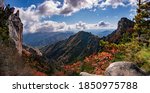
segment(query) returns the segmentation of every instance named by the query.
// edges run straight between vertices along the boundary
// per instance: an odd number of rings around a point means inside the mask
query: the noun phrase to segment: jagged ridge
[[[42,49],[43,52],[45,56],[51,60],[55,60],[56,62],[65,64],[70,63],[71,63],[77,60],[82,59],[86,56],[88,56],[94,53],[97,53],[98,52],[100,48],[99,46],[99,42],[100,38],[97,38],[99,37],[93,35],[90,33],[82,31],[81,31],[76,34],[72,36],[68,39],[61,41],[53,45],[48,46]]]

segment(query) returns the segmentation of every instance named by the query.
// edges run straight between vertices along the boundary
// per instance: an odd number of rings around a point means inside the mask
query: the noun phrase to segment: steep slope
[[[14,76],[19,75],[19,76],[22,75],[33,75],[32,70],[32,68],[27,64],[25,64],[25,63],[22,58],[21,58],[17,52],[17,50],[11,45],[9,45],[9,46],[2,43],[0,45],[0,76],[2,75],[6,76],[10,76],[14,75],[12,76],[16,75]]]
[[[94,53],[97,53],[98,52],[100,48],[99,45],[99,40],[101,39],[95,36],[90,33],[82,31],[81,31],[76,34],[72,36],[68,39],[61,41],[53,45],[47,46],[41,49],[43,53],[47,58],[51,60],[56,60],[54,61],[60,64],[66,64],[74,62],[74,61],[83,59],[86,56],[88,56]]]
[[[15,8],[11,7],[9,7],[9,5],[5,7],[7,8],[0,9],[0,75],[21,75],[46,75],[46,74],[50,75],[52,71],[51,65],[50,64],[42,54],[36,49],[28,47],[29,46],[22,45],[22,39],[23,25],[19,16],[19,11],[18,11],[15,13],[14,14]]]
[[[129,37],[131,37],[133,32],[134,32],[133,28],[134,26],[134,22],[128,19],[123,17],[123,19],[122,17],[118,23],[118,26],[116,30],[107,36],[102,38],[103,39],[106,41],[110,42],[111,43],[117,43],[122,42],[126,39],[129,39]],[[129,40],[124,41],[126,42]],[[126,38],[127,36],[128,38]]]
[[[24,34],[23,39],[23,41],[24,43],[33,47],[40,47],[56,43],[57,42],[68,38],[75,33],[71,32],[35,32],[37,33],[32,33]]]

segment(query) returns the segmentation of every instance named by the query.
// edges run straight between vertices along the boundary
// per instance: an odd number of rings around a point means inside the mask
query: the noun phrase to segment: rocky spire
[[[19,12],[18,10],[15,14],[11,14],[9,18],[9,34],[11,39],[13,39],[13,41],[14,41],[19,54],[22,55],[22,39],[23,25],[19,16]]]

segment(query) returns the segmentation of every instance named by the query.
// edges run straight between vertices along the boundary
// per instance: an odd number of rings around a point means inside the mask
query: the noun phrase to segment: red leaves
[[[61,71],[54,73],[54,76],[65,76],[65,73]]]
[[[66,65],[63,67],[65,72],[69,72],[67,71],[72,72],[80,73],[80,69],[81,63],[80,61],[77,62],[70,65]]]
[[[89,65],[89,62],[94,69],[92,72],[92,74],[102,75],[103,74],[105,69],[106,69],[109,64],[109,61],[113,59],[113,55],[107,52],[102,52],[100,53],[96,54],[98,55],[93,55],[89,57],[88,57],[84,60],[84,64],[86,64],[88,62]]]
[[[38,76],[48,76],[46,74],[38,71],[35,71],[34,69],[33,74],[33,75]]]
[[[112,46],[107,47],[106,51],[105,49],[106,52],[104,52],[104,51],[97,54],[94,54],[90,56],[85,58],[82,62],[80,61],[77,62],[69,65],[64,66],[64,71],[67,72],[72,72],[79,73],[83,71],[83,72],[87,72],[91,74],[103,75],[105,70],[109,65],[112,59],[113,61],[114,57],[114,56],[118,51],[117,47],[116,47],[112,45]]]

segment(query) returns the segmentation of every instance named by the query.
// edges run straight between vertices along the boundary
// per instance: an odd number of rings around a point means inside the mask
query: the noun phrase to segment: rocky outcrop
[[[144,71],[139,68],[136,64],[129,62],[115,62],[111,64],[110,65],[106,70],[105,73],[106,76],[145,76],[146,74]]]
[[[0,31],[1,35],[1,39],[0,40],[3,41],[11,41],[12,44],[13,42],[15,46],[18,51],[19,55],[22,55],[22,39],[23,25],[20,18],[19,17],[19,11],[18,11],[15,13],[14,14],[15,9],[14,7],[10,7],[9,3],[4,9],[4,7],[0,7],[0,26],[2,30]]]
[[[19,54],[22,55],[22,39],[23,25],[20,18],[19,17],[19,12],[18,10],[15,14],[11,14],[9,17],[8,22],[9,30],[9,34],[10,38],[14,41]]]
[[[42,54],[39,49],[30,47],[24,44],[23,45],[22,53],[27,56],[42,56]]]
[[[111,43],[117,43],[117,44],[123,41],[124,37],[125,37],[126,40],[127,38],[126,37],[130,38],[131,36],[132,38],[132,33],[134,32],[133,28],[134,26],[134,22],[124,17],[123,18],[122,17],[118,23],[118,26],[116,30],[107,36],[102,38],[102,39]],[[127,42],[128,40],[125,41]]]

